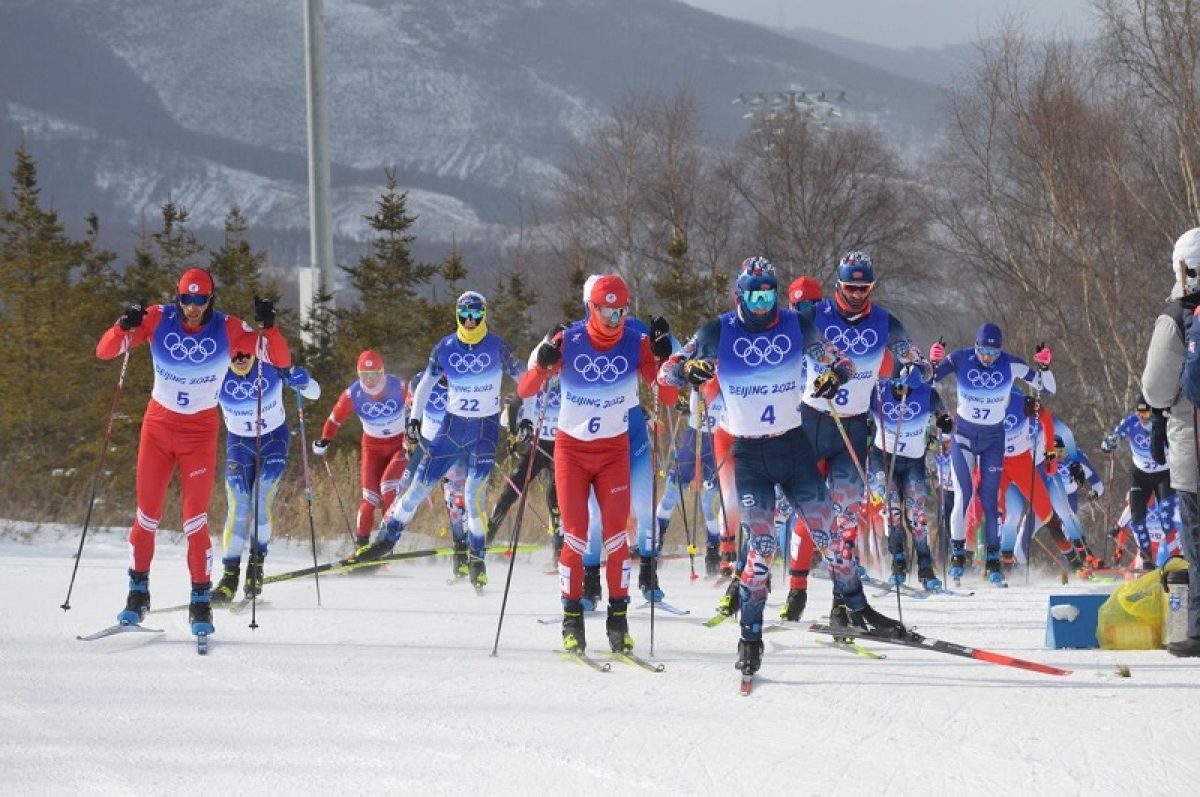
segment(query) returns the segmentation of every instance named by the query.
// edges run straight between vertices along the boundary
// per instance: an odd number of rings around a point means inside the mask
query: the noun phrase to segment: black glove
[[[814,381],[812,386],[813,390],[812,396],[815,398],[831,399],[835,397],[841,385],[841,380],[835,372],[831,370],[827,370],[818,376]]]
[[[145,301],[141,301],[127,306],[118,322],[121,329],[128,331],[141,325],[146,314]]]
[[[276,312],[272,301],[255,296],[254,299],[254,318],[264,330],[274,326],[276,316]]]
[[[545,369],[549,369],[561,361],[561,353],[558,347],[549,341],[543,341],[538,346],[535,353],[536,361],[539,367]]]
[[[690,414],[690,402],[688,397],[682,393],[678,396],[675,406],[677,411],[683,414]]]
[[[1033,396],[1025,396],[1023,405],[1025,417],[1030,418],[1037,416],[1038,406],[1038,399]]]
[[[1115,451],[1117,447],[1117,438],[1110,434],[1104,438],[1100,446],[1103,453],[1111,453]]]
[[[1153,459],[1159,465],[1167,465],[1167,436],[1166,417],[1162,409],[1152,409],[1150,429],[1150,452]]]
[[[663,316],[656,316],[651,321],[649,326],[650,332],[650,343],[651,351],[657,359],[666,359],[672,355],[672,347],[670,339],[670,329],[669,324]]]
[[[516,429],[515,438],[515,444],[520,445],[526,444],[532,441],[534,428],[532,422],[526,419],[519,422]]]
[[[327,449],[331,442],[329,439],[321,438],[313,442],[312,451],[314,455],[323,457],[327,453]]]
[[[683,376],[689,383],[695,386],[701,386],[715,376],[715,370],[713,364],[709,361],[698,359],[688,359],[683,364]]]
[[[406,424],[405,435],[406,442],[413,445],[417,444],[420,438],[421,432],[421,423],[420,419],[414,418],[410,418]]]
[[[1085,471],[1081,463],[1077,462],[1072,462],[1069,466],[1068,470],[1071,477],[1080,487],[1086,486],[1087,480]]]
[[[953,428],[953,420],[949,414],[945,413],[942,413],[935,417],[935,426],[940,431],[948,434],[952,432]]]

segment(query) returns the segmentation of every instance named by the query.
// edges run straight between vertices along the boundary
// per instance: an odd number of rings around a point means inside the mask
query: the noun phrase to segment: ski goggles
[[[478,310],[460,309],[457,313],[459,320],[465,322],[469,320],[472,321],[479,322],[484,318],[486,310]]]
[[[178,301],[181,305],[188,306],[203,306],[207,304],[211,298],[210,295],[198,294],[178,294]]]
[[[594,305],[596,313],[604,320],[611,324],[615,324],[628,313],[628,307],[618,307]]]
[[[975,351],[978,357],[993,360],[997,358],[1001,353],[1001,349],[997,347],[976,346]]]
[[[872,283],[857,284],[851,283],[841,283],[840,288],[844,293],[857,296],[860,295],[867,295],[873,290],[874,284]]]
[[[776,299],[776,291],[773,289],[764,290],[742,291],[741,298],[744,305],[751,311],[757,311],[769,309],[775,305]]]
[[[360,371],[358,375],[361,382],[369,382],[373,383],[382,379],[384,375],[384,370],[371,370],[369,371]]]

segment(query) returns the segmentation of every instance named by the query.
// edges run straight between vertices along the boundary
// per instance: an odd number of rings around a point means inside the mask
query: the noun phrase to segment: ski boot
[[[835,594],[829,614],[829,622],[831,626],[848,627],[851,625],[848,610],[842,598]]]
[[[934,569],[931,564],[919,565],[918,574],[918,578],[924,589],[931,592],[940,590],[943,586],[942,581],[937,577]]]
[[[211,634],[215,631],[212,623],[211,594],[211,582],[194,583],[192,585],[189,607],[189,621],[191,625],[191,631],[194,635],[205,634]]]
[[[265,551],[252,552],[249,558],[243,595],[247,599],[254,599],[262,594],[263,582],[263,570],[265,555]]]
[[[799,620],[806,606],[807,600],[807,589],[801,588],[790,589],[780,612],[780,616],[782,620],[795,622]]]
[[[473,552],[469,555],[467,564],[468,568],[468,576],[472,585],[477,589],[479,589],[488,584],[488,579],[482,551],[477,554]]]
[[[952,545],[951,566],[949,570],[949,576],[954,579],[958,580],[962,578],[965,572],[966,560],[965,541],[952,541]]]
[[[892,569],[891,574],[888,580],[890,584],[897,585],[905,583],[908,571],[907,568],[906,556],[903,552],[893,553]]]
[[[753,675],[760,669],[761,665],[764,646],[762,641],[752,641],[739,639],[737,651],[737,659],[734,667],[745,675]]]
[[[661,602],[665,595],[659,586],[657,575],[657,562],[655,558],[650,556],[646,556],[641,559],[639,567],[639,576],[638,585],[644,599],[649,602]]]
[[[602,597],[600,565],[594,566],[585,566],[584,571],[583,596],[581,600],[582,607],[586,611],[592,611],[596,610]]]
[[[211,602],[217,604],[227,604],[231,602],[238,589],[240,581],[240,558],[223,560],[223,574],[221,580],[211,593]]]
[[[148,589],[148,571],[142,572],[129,570],[129,591],[125,609],[118,614],[117,622],[122,625],[138,625],[148,612],[150,607],[150,595]]]
[[[611,650],[617,653],[629,652],[633,650],[634,643],[629,633],[627,613],[630,598],[610,598],[606,623],[606,631]]]
[[[856,611],[847,609],[850,625],[866,630],[870,635],[893,639],[902,639],[907,633],[907,629],[899,622],[880,613],[867,604],[863,609]]]
[[[718,543],[711,542],[707,544],[705,554],[705,576],[718,576],[721,572],[721,558]]]
[[[377,536],[375,541],[364,548],[358,549],[348,561],[348,563],[377,561],[391,553],[399,539],[402,529],[401,523],[394,520],[388,520]]]
[[[464,578],[468,577],[469,573],[467,549],[467,544],[465,540],[455,540],[453,547],[453,555],[452,560],[453,576],[458,579]]]
[[[988,580],[994,585],[998,587],[1002,587],[1006,585],[1005,578],[1001,570],[1000,554],[997,546],[988,546],[986,550],[985,559],[985,570]]]
[[[572,601],[564,600],[564,612],[562,630],[564,649],[570,652],[584,652],[586,648],[585,630],[583,613],[584,609],[580,601]]]
[[[717,608],[717,612],[726,617],[732,616],[738,612],[740,608],[740,580],[735,578],[728,586],[725,593],[719,601]]]

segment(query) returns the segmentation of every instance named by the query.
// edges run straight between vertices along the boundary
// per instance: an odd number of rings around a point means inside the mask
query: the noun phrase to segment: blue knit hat
[[[975,345],[998,349],[1002,347],[1003,339],[1003,335],[1001,330],[998,325],[990,322],[982,325],[977,332]]]

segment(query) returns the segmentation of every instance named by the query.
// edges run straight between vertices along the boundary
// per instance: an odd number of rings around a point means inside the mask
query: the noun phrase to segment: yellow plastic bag
[[[1160,584],[1160,572],[1152,571],[1118,587],[1098,611],[1097,628],[1097,638],[1102,649],[1135,650],[1153,649],[1161,647],[1162,631],[1165,614],[1165,596]]]

